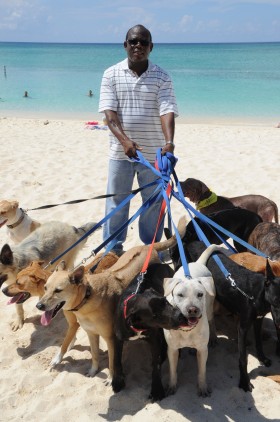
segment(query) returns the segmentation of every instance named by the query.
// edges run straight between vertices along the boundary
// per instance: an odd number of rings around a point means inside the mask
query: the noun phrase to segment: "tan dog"
[[[37,305],[38,309],[45,312],[42,318],[42,323],[47,325],[56,314],[62,308],[75,314],[80,324],[88,334],[91,348],[92,360],[92,364],[87,376],[94,376],[97,372],[99,364],[99,336],[103,337],[107,344],[109,359],[109,370],[111,378],[113,374],[114,344],[115,339],[113,327],[114,323],[114,314],[116,306],[116,300],[123,290],[141,270],[147,256],[149,249],[149,245],[137,246],[124,253],[110,269],[106,270],[99,274],[85,274],[84,268],[80,267],[71,273],[65,270],[63,263],[59,265],[49,278],[45,286],[45,293]],[[159,262],[158,252],[168,249],[176,244],[176,238],[174,236],[169,239],[162,242],[155,243],[151,254],[150,263]],[[64,346],[52,362],[53,365],[61,362],[64,354],[68,347],[64,340]],[[185,233],[185,218],[182,218],[179,223],[178,230],[181,237]],[[70,344],[75,333],[75,326],[73,330],[67,334],[67,340]]]
[[[266,265],[267,259],[264,257],[255,255],[249,252],[243,252],[241,253],[233,254],[229,256],[233,261],[242,266],[252,271],[260,273],[265,274]],[[275,276],[280,276],[280,261],[273,261],[269,260],[269,263],[272,271]]]
[[[44,287],[48,278],[53,273],[43,268],[45,262],[41,261],[34,261],[27,267],[18,273],[16,282],[3,289],[3,293],[12,298],[8,303],[14,303],[21,304],[31,297],[37,297],[41,298],[44,294]],[[75,313],[64,310],[64,314],[68,324],[68,330],[61,347],[61,351],[62,355],[71,348],[75,341],[75,335],[79,326]],[[94,269],[94,273],[97,274],[111,267],[118,260],[118,256],[112,252],[110,252],[102,258],[102,253],[98,254],[85,268],[86,272],[96,265],[98,266]],[[57,362],[54,360],[53,365]]]
[[[261,217],[264,222],[271,222],[274,218],[274,222],[278,223],[278,208],[275,202],[264,196],[251,194],[234,197],[231,198],[217,195],[209,189],[208,185],[197,179],[189,178],[180,183],[184,196],[188,198],[196,204],[196,208],[203,214],[208,215],[222,210],[231,209],[235,207],[243,208],[256,213]]]
[[[40,227],[41,223],[34,220],[29,216],[19,207],[19,202],[12,200],[0,200],[0,228],[5,225],[6,225],[9,236],[12,241],[16,244],[20,242],[28,236],[32,232],[37,228]]]

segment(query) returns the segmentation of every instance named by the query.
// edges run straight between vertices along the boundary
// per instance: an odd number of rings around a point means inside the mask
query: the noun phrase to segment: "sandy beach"
[[[49,364],[61,344],[67,325],[61,312],[47,328],[40,324],[40,313],[35,306],[37,302],[36,298],[30,299],[24,306],[26,319],[23,328],[13,333],[10,324],[15,314],[14,305],[6,306],[7,298],[1,293],[0,350],[1,376],[0,393],[1,421],[83,421],[150,421],[159,420],[163,422],[176,421],[204,422],[209,421],[280,421],[280,385],[265,376],[271,374],[280,374],[280,357],[275,354],[276,332],[269,314],[265,319],[265,327],[270,336],[264,342],[265,353],[273,362],[269,368],[260,365],[255,356],[253,336],[249,339],[248,371],[254,387],[252,394],[238,388],[239,377],[237,335],[234,321],[217,319],[219,339],[217,346],[209,350],[207,377],[212,390],[211,398],[198,398],[196,391],[197,368],[196,357],[184,350],[179,363],[178,389],[176,394],[156,403],[150,403],[148,399],[151,379],[151,363],[148,346],[141,340],[124,345],[124,369],[126,377],[126,389],[115,395],[111,387],[106,385],[108,373],[108,354],[102,341],[100,372],[93,379],[84,376],[90,364],[90,353],[88,339],[84,331],[80,329],[73,349],[66,354],[61,364],[51,370]],[[1,146],[1,199],[17,199],[23,209],[29,209],[28,214],[38,221],[60,220],[78,226],[90,221],[100,221],[104,215],[104,200],[91,200],[73,205],[63,205],[44,210],[30,210],[37,207],[105,194],[107,177],[108,131],[87,129],[84,120],[56,120],[4,117],[0,119]],[[223,124],[176,124],[175,154],[178,158],[176,171],[180,181],[190,176],[202,180],[218,194],[230,197],[249,193],[266,195],[280,206],[280,196],[278,176],[280,153],[280,130],[268,124]],[[88,240],[85,248],[79,253],[77,264],[102,242],[102,231],[97,231]],[[137,221],[129,228],[125,250],[139,243]],[[180,203],[174,202],[171,207],[175,223],[185,211]],[[0,245],[10,242],[4,226],[0,230]],[[161,367],[164,386],[168,381],[168,361]],[[141,203],[137,196],[131,205],[131,214]]]

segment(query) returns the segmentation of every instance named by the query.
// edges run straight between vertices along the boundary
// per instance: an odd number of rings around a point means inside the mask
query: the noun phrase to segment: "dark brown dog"
[[[198,210],[205,215],[226,209],[237,207],[243,208],[256,213],[261,217],[264,222],[272,222],[273,218],[276,223],[278,223],[278,207],[273,201],[261,195],[254,195],[252,194],[229,198],[217,195],[208,188],[202,181],[192,178],[187,178],[184,182],[180,182],[184,196],[188,198],[195,203]]]
[[[257,225],[253,230],[250,235],[247,242],[267,255],[271,260],[280,261],[280,225],[276,223],[270,222],[264,222]]]

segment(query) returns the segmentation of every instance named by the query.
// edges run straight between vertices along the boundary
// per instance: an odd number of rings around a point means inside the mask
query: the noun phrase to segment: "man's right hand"
[[[142,149],[136,142],[129,140],[125,140],[127,141],[122,142],[122,144],[125,154],[130,158],[137,158],[137,154],[136,152],[137,150],[141,151]]]

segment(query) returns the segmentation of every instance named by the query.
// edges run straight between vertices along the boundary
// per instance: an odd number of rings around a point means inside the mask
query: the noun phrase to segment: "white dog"
[[[185,347],[195,348],[197,351],[198,373],[198,394],[204,397],[210,395],[211,392],[207,385],[206,378],[206,364],[208,356],[209,326],[210,324],[211,336],[216,336],[215,327],[213,317],[213,307],[215,296],[215,288],[212,276],[206,265],[207,261],[213,252],[225,249],[221,246],[215,245],[211,245],[205,250],[197,261],[189,264],[189,270],[192,278],[185,277],[183,266],[175,273],[173,278],[164,280],[164,293],[169,303],[178,308],[184,316],[188,318],[188,326],[177,330],[164,330],[165,337],[168,345],[168,356],[170,371],[169,389],[168,390],[169,394],[173,394],[176,390],[177,384],[177,368],[179,349]]]
[[[29,216],[19,207],[19,202],[12,200],[0,200],[0,229],[5,224],[10,238],[14,244],[20,243],[24,239],[32,232],[39,227],[40,227],[41,223],[34,220]]]

